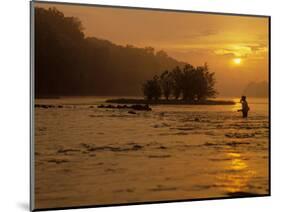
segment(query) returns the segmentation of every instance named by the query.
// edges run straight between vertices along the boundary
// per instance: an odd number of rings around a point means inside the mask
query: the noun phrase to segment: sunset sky
[[[221,96],[229,95],[230,96],[242,91],[246,85],[250,82],[268,81],[268,19],[263,17],[256,17],[234,16],[206,14],[192,13],[181,13],[175,12],[112,8],[91,7],[56,4],[42,4],[36,3],[37,6],[48,8],[54,6],[65,14],[65,16],[74,16],[79,18],[82,22],[84,29],[85,37],[95,37],[109,40],[114,43],[122,45],[130,44],[139,47],[144,47],[149,46],[154,47],[156,51],[160,50],[164,50],[171,56],[181,61],[187,62],[193,65],[201,65],[207,61],[211,71],[216,72],[217,87]]]

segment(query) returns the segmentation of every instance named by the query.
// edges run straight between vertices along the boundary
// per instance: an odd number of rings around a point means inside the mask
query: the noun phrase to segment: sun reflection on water
[[[240,109],[241,109],[240,99],[236,98],[232,100],[235,102],[235,103],[232,108],[232,111],[236,111]]]
[[[230,160],[226,161],[225,172],[223,173],[217,177],[218,181],[217,186],[220,187],[227,193],[243,192],[247,191],[249,186],[248,186],[251,179],[255,173],[254,171],[250,170],[248,165],[245,160],[240,153],[236,153],[232,152],[231,153],[227,153],[226,155]]]

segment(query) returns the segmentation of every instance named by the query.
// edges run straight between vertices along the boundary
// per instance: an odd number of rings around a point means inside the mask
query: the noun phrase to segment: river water
[[[104,103],[106,98],[98,97],[71,97],[55,99],[37,99],[35,104],[61,105],[63,108],[35,108],[35,208],[67,207],[77,206],[176,200],[188,199],[266,195],[269,191],[268,179],[269,175],[268,168],[269,127],[268,106],[267,99],[248,99],[250,110],[248,119],[243,119],[237,111],[241,106],[236,98],[236,105],[159,105],[152,106],[152,111],[138,111],[134,114],[130,114],[127,110],[97,108],[98,104]]]

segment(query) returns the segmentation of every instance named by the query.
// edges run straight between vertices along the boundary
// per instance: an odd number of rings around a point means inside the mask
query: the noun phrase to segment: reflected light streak
[[[219,176],[216,178],[220,181],[217,184],[218,187],[222,187],[227,193],[241,192],[245,192],[248,188],[248,185],[250,180],[254,174],[255,172],[249,169],[248,165],[242,157],[240,153],[230,152],[232,153],[227,153],[226,156],[232,160],[226,162],[225,169],[227,171],[223,173]]]

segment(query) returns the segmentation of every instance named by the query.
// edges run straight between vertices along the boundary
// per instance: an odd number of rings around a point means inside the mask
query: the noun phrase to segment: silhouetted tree
[[[169,57],[165,51],[161,50],[157,52],[156,51],[156,56],[162,58],[168,58]]]
[[[172,74],[168,71],[164,71],[160,76],[160,84],[162,91],[163,94],[166,99],[167,100],[168,100],[172,92],[173,87],[173,83]]]
[[[174,98],[175,96],[176,101],[180,96],[182,92],[182,74],[181,70],[178,66],[174,69],[173,69],[171,74],[172,76],[172,90]]]
[[[185,65],[182,71],[182,76],[180,84],[181,88],[182,88],[183,100],[193,100],[195,95],[194,88],[196,85],[196,83],[194,81],[195,75],[195,71],[193,66],[189,64]]]
[[[151,99],[158,100],[161,96],[161,89],[159,81],[159,77],[156,75],[155,75],[152,80],[147,80],[143,85],[143,90],[144,96],[149,100],[153,100]]]
[[[146,47],[145,46],[144,51],[149,54],[154,55],[154,48],[152,47]]]
[[[210,97],[215,97],[217,93],[217,92],[214,87],[215,84],[214,73],[210,73],[208,69],[207,63],[205,63],[204,66],[200,66],[196,68],[196,73],[197,75],[195,79],[196,83],[195,90],[196,98],[198,101]]]

